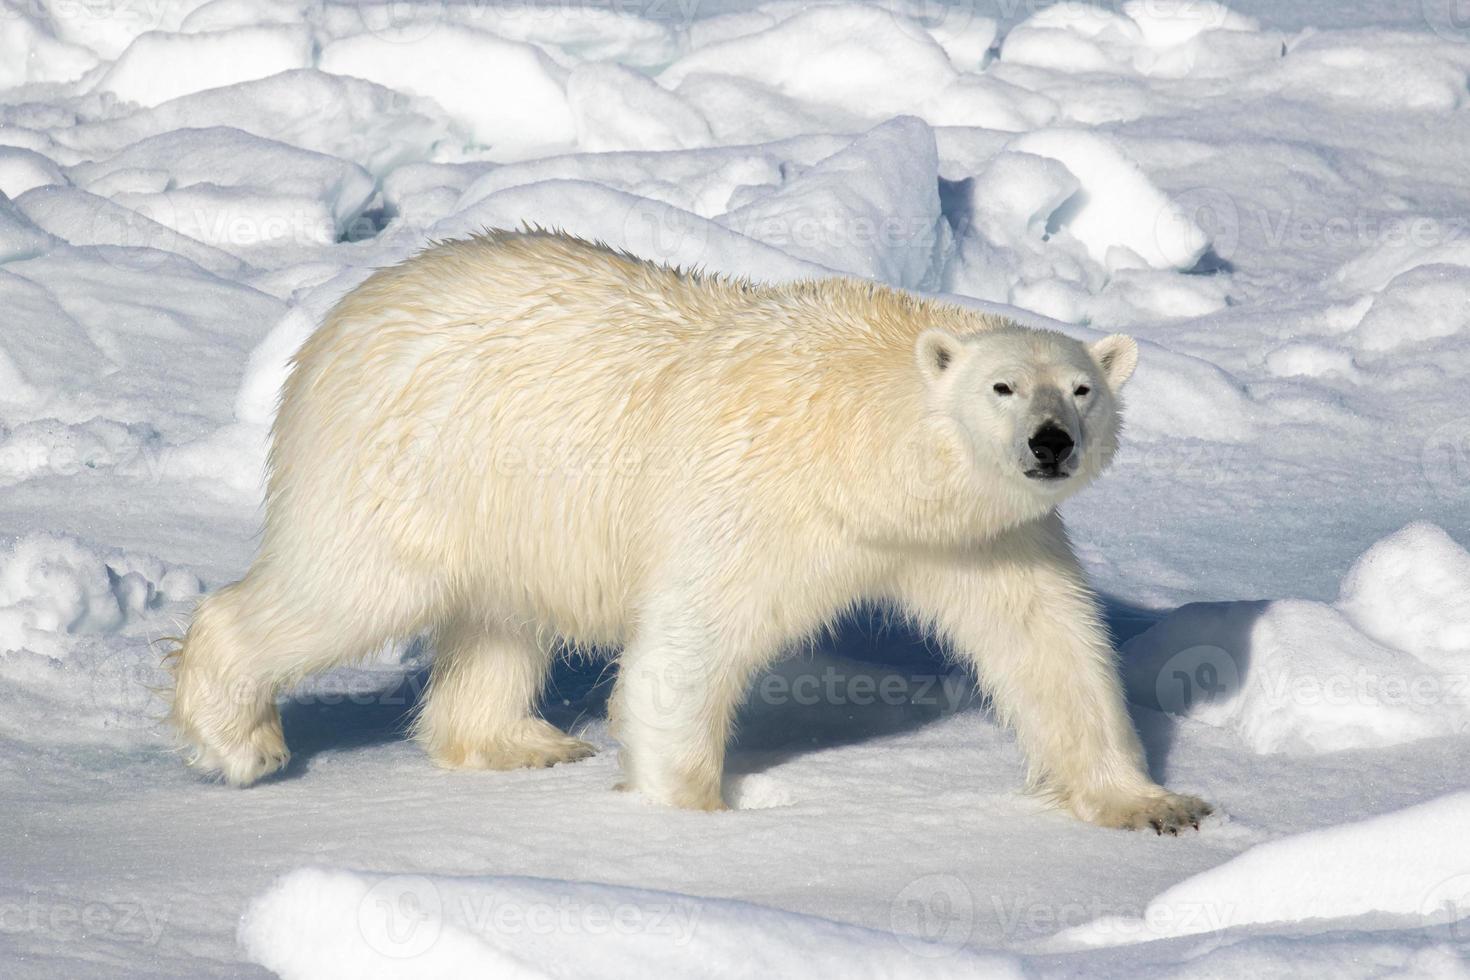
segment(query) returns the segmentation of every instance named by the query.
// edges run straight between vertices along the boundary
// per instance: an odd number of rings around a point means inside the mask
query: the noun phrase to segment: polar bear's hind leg
[[[305,677],[360,658],[382,644],[411,634],[431,612],[423,606],[428,589],[394,570],[371,577],[333,574],[329,562],[306,573],[287,574],[289,564],[262,558],[242,580],[219,590],[202,601],[179,648],[169,656],[175,682],[170,719],[187,749],[191,766],[244,787],[284,767],[289,758],[275,698]]]
[[[595,753],[593,745],[568,735],[535,714],[535,707],[550,667],[552,650],[534,638],[517,636],[463,617],[454,619],[436,633],[437,653],[429,684],[413,731],[437,765],[447,768],[494,769],[538,768],[583,759]]]

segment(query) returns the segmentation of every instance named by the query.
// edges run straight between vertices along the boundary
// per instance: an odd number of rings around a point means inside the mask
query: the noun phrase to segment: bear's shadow
[[[989,709],[976,692],[968,671],[951,661],[934,641],[876,609],[862,609],[846,617],[812,644],[756,682],[741,711],[728,765],[731,774],[753,773],[813,750],[856,743],[918,729],[956,711]],[[428,667],[416,666],[387,687],[346,696],[291,696],[281,706],[283,726],[293,756],[278,778],[290,780],[305,774],[316,755],[368,748],[404,739],[428,679]],[[541,703],[542,714],[557,726],[574,731],[589,720],[604,719],[617,668],[607,656],[559,656]],[[1173,718],[1150,709],[1130,705],[1156,779],[1166,767],[1175,732]],[[1168,612],[1147,610],[1104,596],[1105,617],[1118,644],[1146,629]],[[421,639],[410,645],[405,661],[422,664],[427,652]]]

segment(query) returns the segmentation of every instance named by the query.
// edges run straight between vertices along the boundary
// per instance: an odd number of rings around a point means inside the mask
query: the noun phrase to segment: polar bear
[[[755,673],[856,603],[889,603],[942,639],[975,673],[1026,752],[1032,787],[1085,821],[1173,833],[1210,812],[1202,800],[1165,791],[1148,777],[1099,612],[1055,509],[1107,466],[1118,444],[1119,391],[1136,365],[1136,344],[1120,334],[1091,344],[861,281],[834,279],[773,286],[671,269],[561,234],[531,230],[446,242],[374,275],[340,302],[295,357],[274,427],[263,544],[247,575],[201,603],[175,656],[172,717],[197,766],[243,787],[280,768],[288,758],[275,698],[296,680],[425,630],[438,651],[414,729],[431,757],[445,767],[504,769],[576,761],[594,750],[536,716],[536,703],[555,651],[566,646],[621,650],[610,714],[627,787],[679,808],[722,809],[721,777],[731,719]]]

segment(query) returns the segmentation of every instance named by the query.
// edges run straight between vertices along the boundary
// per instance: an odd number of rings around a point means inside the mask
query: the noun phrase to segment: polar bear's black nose
[[[1067,432],[1056,425],[1048,423],[1038,430],[1028,441],[1029,450],[1043,468],[1053,469],[1065,461],[1071,454],[1074,447],[1074,441]]]

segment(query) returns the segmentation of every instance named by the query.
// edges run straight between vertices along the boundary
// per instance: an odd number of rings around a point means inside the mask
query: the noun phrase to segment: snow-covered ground
[[[854,3],[643,0],[617,3],[279,0],[0,0],[0,968],[3,977],[282,976],[1470,976],[1470,795],[1470,169],[1470,26],[1456,2],[1134,0],[1097,6],[976,0]],[[605,664],[562,666],[546,710],[604,750],[591,761],[539,772],[438,772],[400,734],[432,652],[415,642],[295,691],[284,710],[295,759],[283,778],[235,792],[186,772],[161,726],[159,639],[177,632],[197,596],[240,575],[255,545],[265,436],[286,359],[336,296],[429,239],[525,222],[558,226],[650,257],[770,280],[839,273],[1022,311],[1085,337],[1125,329],[1145,342],[1114,472],[1066,507],[1083,557],[1107,601],[1137,719],[1158,778],[1220,805],[1199,834],[1173,839],[1094,829],[1021,795],[1019,757],[959,672],[880,614],[854,621],[758,682],[745,712],[722,815],[664,811],[615,792]]]

